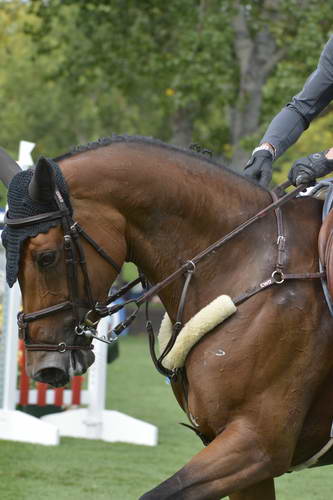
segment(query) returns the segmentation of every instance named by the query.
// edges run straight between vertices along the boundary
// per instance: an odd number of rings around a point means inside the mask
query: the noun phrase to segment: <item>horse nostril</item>
[[[51,385],[55,387],[60,387],[66,385],[69,381],[69,376],[62,370],[58,368],[45,368],[38,371],[33,377],[34,380]]]

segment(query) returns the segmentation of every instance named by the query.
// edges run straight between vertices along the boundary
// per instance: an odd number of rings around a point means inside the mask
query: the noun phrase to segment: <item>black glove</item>
[[[297,186],[301,184],[309,184],[314,181],[318,178],[326,175],[333,170],[333,160],[328,160],[326,157],[327,150],[322,152],[312,154],[308,156],[297,160],[293,165],[289,172],[288,177],[289,181],[294,185]]]
[[[267,150],[263,149],[257,151],[253,154],[245,167],[244,175],[256,181],[263,186],[266,187],[268,186],[271,180],[272,176],[272,167],[273,159],[272,154]]]

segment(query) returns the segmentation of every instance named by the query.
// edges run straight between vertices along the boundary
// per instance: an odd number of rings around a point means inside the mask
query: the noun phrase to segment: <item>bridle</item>
[[[4,220],[5,224],[17,228],[27,226],[41,222],[46,222],[60,220],[64,235],[64,244],[63,244],[69,294],[69,300],[60,303],[31,313],[19,312],[18,316],[19,338],[24,340],[27,351],[57,351],[62,353],[67,351],[86,350],[93,350],[93,344],[68,345],[63,341],[57,344],[33,344],[29,337],[29,324],[34,321],[68,310],[72,310],[72,314],[75,325],[75,331],[78,335],[82,333],[80,312],[80,307],[93,311],[95,307],[87,266],[84,250],[79,237],[82,236],[119,274],[121,268],[72,218],[60,192],[56,189],[55,196],[55,200],[59,210],[28,217],[10,219],[6,213]],[[85,294],[87,301],[79,301],[78,266],[80,267],[83,277]],[[89,321],[88,315],[84,320]]]
[[[25,341],[26,350],[31,351],[57,351],[62,353],[68,351],[93,349],[92,343],[80,345],[67,345],[64,341],[57,344],[32,344],[29,338],[29,323],[66,310],[72,310],[73,319],[75,323],[75,333],[80,337],[84,337],[90,340],[94,338],[111,345],[119,336],[135,319],[141,305],[146,303],[146,326],[149,337],[150,351],[152,359],[158,371],[171,378],[176,377],[177,372],[166,369],[162,364],[163,359],[170,352],[183,325],[183,312],[190,283],[199,263],[245,229],[271,212],[275,212],[277,223],[277,257],[275,266],[271,274],[267,279],[233,299],[234,304],[238,305],[259,292],[273,285],[280,285],[291,279],[306,279],[323,278],[326,273],[320,272],[291,274],[284,271],[286,241],[280,207],[288,201],[298,195],[307,186],[301,185],[279,198],[275,192],[271,192],[273,202],[178,268],[170,275],[160,282],[150,287],[142,274],[137,278],[109,296],[105,302],[95,302],[93,298],[92,289],[89,278],[84,250],[80,241],[81,236],[119,273],[121,268],[84,230],[78,223],[73,220],[65,203],[60,193],[57,189],[54,197],[59,210],[30,217],[15,219],[11,219],[5,216],[5,223],[10,226],[20,227],[40,222],[60,220],[64,235],[64,249],[69,295],[69,300],[31,313],[18,313],[19,337]],[[157,358],[155,351],[155,336],[152,325],[148,315],[148,308],[149,300],[167,286],[182,276],[185,278],[171,337],[162,354]],[[101,318],[112,315],[130,303],[136,305],[136,311],[115,327],[108,338],[98,336],[96,330],[97,324]],[[145,291],[139,298],[127,300],[119,304],[110,305],[124,295],[140,282]],[[78,291],[78,266],[80,267],[84,280],[84,288],[87,302],[80,301]],[[80,316],[80,306],[89,310],[82,319]],[[279,187],[281,192],[290,185],[288,181]]]

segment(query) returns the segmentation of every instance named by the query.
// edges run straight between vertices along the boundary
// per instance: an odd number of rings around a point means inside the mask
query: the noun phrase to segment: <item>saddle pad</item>
[[[226,295],[221,295],[215,299],[190,319],[184,326],[180,332],[172,349],[164,359],[162,363],[164,367],[171,370],[183,367],[187,356],[194,345],[206,334],[234,313],[235,313],[237,308],[230,297]],[[163,319],[158,336],[160,351],[162,353],[167,345],[172,333],[172,324],[168,315],[166,313]]]

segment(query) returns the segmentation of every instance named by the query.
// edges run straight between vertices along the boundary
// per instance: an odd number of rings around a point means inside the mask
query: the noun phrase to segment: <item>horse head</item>
[[[64,236],[61,227],[50,228],[46,234],[40,234],[27,240],[22,251],[22,260],[18,277],[22,295],[23,309],[27,314],[54,308],[54,313],[31,322],[21,326],[21,336],[26,341],[27,355],[27,371],[33,379],[56,386],[61,386],[66,384],[72,376],[84,373],[94,360],[94,355],[85,339],[76,335],[75,330],[75,317],[71,307],[56,311],[57,304],[66,304],[69,298],[68,289],[68,282],[64,251]],[[77,300],[82,297],[82,305],[78,306],[78,313],[82,318],[89,308],[84,304],[83,297],[82,283],[80,283]],[[59,346],[59,350],[53,351],[48,351],[48,344],[50,348]],[[39,345],[41,350],[29,350]],[[82,345],[82,349],[74,350],[74,347]]]
[[[35,169],[21,172],[16,163],[6,157],[1,164],[3,173],[2,178],[6,186],[11,181],[8,194],[9,209],[5,219],[7,225],[3,235],[3,240],[7,253],[7,281],[11,287],[18,277],[22,295],[24,313],[19,314],[19,335],[25,342],[27,353],[27,372],[35,380],[57,386],[65,385],[72,376],[84,373],[94,360],[90,338],[78,335],[80,325],[88,311],[93,311],[96,301],[104,299],[119,267],[114,261],[114,269],[103,259],[96,255],[95,249],[100,246],[90,244],[81,237],[78,230],[79,226],[72,218],[73,211],[69,197],[67,185],[57,164],[44,158],[40,159]]]

